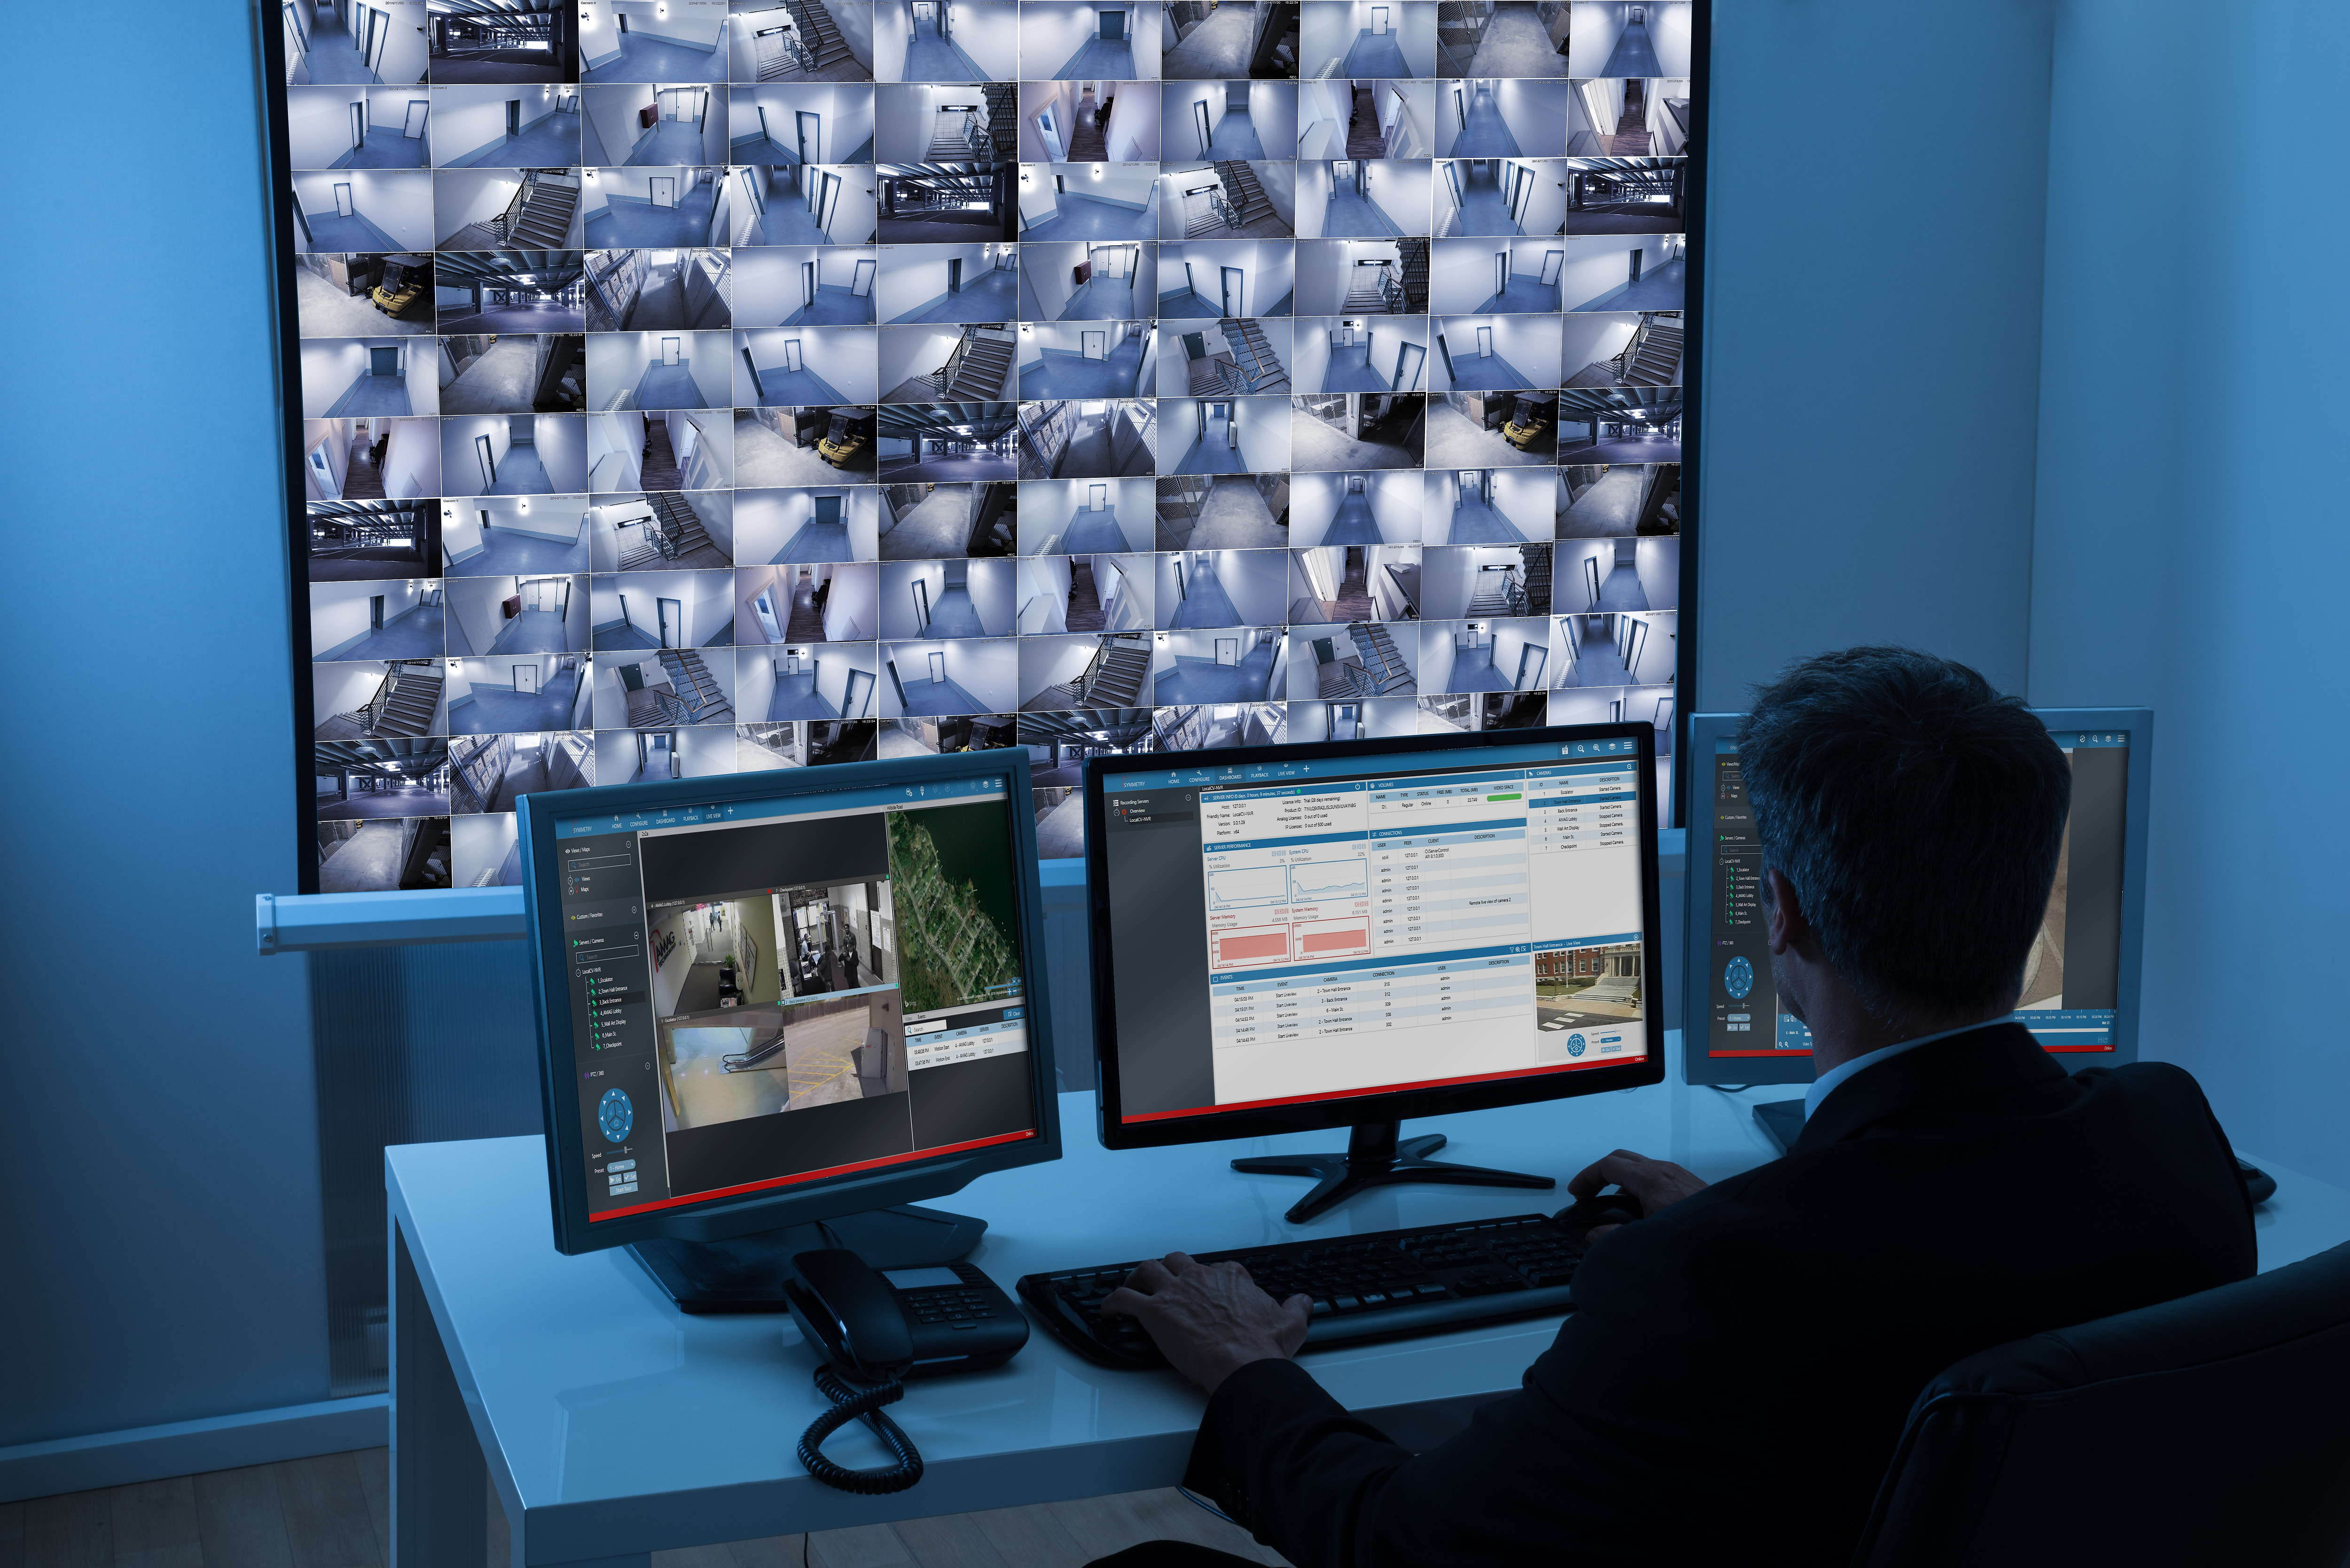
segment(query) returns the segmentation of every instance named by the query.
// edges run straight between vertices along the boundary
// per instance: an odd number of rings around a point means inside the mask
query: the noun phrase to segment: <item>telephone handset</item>
[[[962,1261],[940,1267],[873,1271],[851,1250],[831,1249],[800,1253],[793,1259],[797,1276],[785,1285],[785,1301],[808,1343],[846,1375],[867,1383],[983,1369],[1002,1364],[1024,1345],[1029,1331],[1026,1320],[1007,1294],[975,1266]]]
[[[834,1405],[800,1438],[798,1456],[814,1477],[840,1490],[870,1494],[900,1491],[920,1480],[923,1464],[911,1441],[880,1408],[904,1397],[903,1379],[991,1367],[1005,1362],[1026,1343],[1027,1322],[1003,1290],[969,1262],[876,1272],[848,1249],[825,1249],[795,1255],[795,1276],[782,1288],[788,1307],[806,1343],[823,1358],[815,1381]],[[851,1419],[862,1419],[899,1458],[897,1466],[858,1471],[838,1465],[819,1452],[823,1439]]]

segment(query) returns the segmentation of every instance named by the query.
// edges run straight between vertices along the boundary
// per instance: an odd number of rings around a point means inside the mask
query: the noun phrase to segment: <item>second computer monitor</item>
[[[1539,1100],[1659,1081],[1663,1047],[1657,1006],[1658,886],[1653,728],[1624,723],[1219,752],[1195,759],[1143,754],[1091,760],[1085,792],[1102,1139],[1111,1148],[1351,1125]]]

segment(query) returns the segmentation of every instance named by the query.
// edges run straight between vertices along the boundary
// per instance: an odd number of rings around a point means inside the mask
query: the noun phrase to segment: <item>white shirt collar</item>
[[[1834,1089],[1857,1074],[1882,1062],[1926,1044],[2003,1023],[2015,1022],[2014,1012],[2004,1016],[1900,1042],[1846,1061],[1816,1078],[1807,1089],[1804,1098],[1804,1117],[1806,1122]]]

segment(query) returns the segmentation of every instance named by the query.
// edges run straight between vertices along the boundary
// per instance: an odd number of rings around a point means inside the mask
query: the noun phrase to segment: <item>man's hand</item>
[[[1312,1298],[1301,1293],[1277,1304],[1236,1262],[1202,1265],[1180,1251],[1139,1266],[1127,1282],[1102,1301],[1100,1311],[1130,1315],[1141,1324],[1176,1370],[1211,1394],[1234,1370],[1256,1360],[1290,1357],[1305,1339]]]
[[[1568,1191],[1577,1199],[1596,1195],[1612,1184],[1622,1188],[1638,1200],[1643,1216],[1653,1216],[1661,1210],[1704,1189],[1707,1184],[1682,1167],[1620,1148],[1585,1168],[1567,1181]],[[1588,1234],[1593,1240],[1618,1227],[1605,1225],[1595,1226]]]

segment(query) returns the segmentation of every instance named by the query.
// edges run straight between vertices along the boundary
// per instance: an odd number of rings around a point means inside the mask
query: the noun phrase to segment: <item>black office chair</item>
[[[1853,1562],[1855,1568],[1979,1568],[2260,1564],[2263,1568],[2341,1568],[2350,1552],[2350,1243],[2291,1266],[2189,1297],[1998,1346],[1956,1363],[1918,1397]]]

